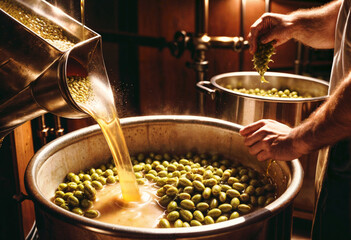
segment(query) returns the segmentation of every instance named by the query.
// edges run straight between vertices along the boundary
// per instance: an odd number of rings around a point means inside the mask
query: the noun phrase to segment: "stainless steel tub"
[[[281,122],[293,127],[298,125],[323,103],[328,98],[328,82],[314,78],[299,75],[275,72],[268,71],[264,76],[270,83],[261,83],[260,78],[257,72],[234,72],[217,75],[211,78],[210,81],[198,82],[197,87],[202,91],[211,96],[212,100],[205,97],[205,103],[203,107],[206,115],[226,120],[243,125],[246,125],[261,119],[273,119]],[[295,208],[294,215],[306,219],[312,219],[315,198],[314,181],[318,156],[323,159],[327,158],[324,152],[321,156],[320,150],[300,158],[305,174],[303,186],[300,193],[295,201]],[[301,96],[307,94],[313,96],[310,98],[303,98],[295,99],[263,97],[235,92],[226,88],[228,84],[237,88],[258,88],[267,90],[271,88],[297,90]]]
[[[327,97],[328,93],[328,82],[314,78],[292,74],[272,72],[266,72],[265,77],[270,83],[260,83],[258,72],[233,72],[213,76],[210,81],[198,82],[197,87],[211,96],[216,105],[215,110],[215,117],[234,122],[242,125],[246,125],[255,121],[262,119],[273,119],[282,122],[291,126],[295,126],[310,115]],[[278,89],[289,89],[298,91],[300,95],[310,94],[312,98],[301,98],[297,99],[289,98],[272,98],[240,93],[224,88],[228,84],[237,88],[258,88],[267,90],[274,87]]]
[[[298,160],[273,164],[269,171],[277,186],[279,198],[264,208],[258,210],[239,218],[220,223],[198,227],[169,229],[138,228],[113,225],[86,218],[64,210],[54,204],[50,200],[53,196],[56,188],[68,172],[74,172],[106,162],[111,156],[104,138],[98,126],[94,125],[71,133],[57,139],[47,145],[37,152],[28,165],[25,176],[26,189],[35,206],[36,217],[40,239],[145,239],[280,239],[291,239],[292,203],[301,187],[303,176],[303,170]],[[247,166],[251,167],[264,173],[267,167],[265,162],[259,162],[248,153],[238,132],[240,125],[216,119],[193,116],[148,116],[120,119],[127,143],[131,154],[141,152],[164,152],[185,153],[189,151],[219,153],[230,159],[237,159]]]

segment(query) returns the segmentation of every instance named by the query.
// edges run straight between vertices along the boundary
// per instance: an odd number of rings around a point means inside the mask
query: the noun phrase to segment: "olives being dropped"
[[[184,155],[159,154],[151,153],[142,153],[131,157],[134,171],[138,178],[143,180],[142,184],[149,184],[157,189],[156,194],[158,198],[158,205],[164,209],[165,213],[158,223],[159,228],[198,226],[222,222],[239,217],[271,203],[276,197],[276,187],[269,177],[250,168],[243,166],[236,161],[230,161],[223,159],[218,155],[188,153]],[[80,215],[91,218],[96,218],[101,214],[94,207],[97,191],[103,190],[105,185],[112,185],[119,181],[113,161],[95,168],[87,169],[78,173],[68,173],[64,182],[58,185],[53,201],[57,205],[65,209]],[[113,178],[114,181],[107,181],[106,178]],[[246,176],[244,182],[242,176]]]
[[[265,44],[262,44],[259,40],[257,43],[257,49],[253,56],[253,59],[252,59],[254,67],[260,75],[262,77],[260,78],[261,82],[263,82],[267,83],[268,82],[264,77],[264,75],[268,69],[269,69],[268,64],[273,61],[270,57],[275,53],[275,49],[273,45],[273,41]]]
[[[311,98],[312,96],[308,94],[302,95],[300,95],[297,91],[288,89],[281,89],[273,88],[266,90],[258,88],[253,88],[249,89],[243,88],[236,88],[229,84],[223,87],[225,87],[226,88],[235,92],[236,92],[253,95],[267,97],[287,98]]]

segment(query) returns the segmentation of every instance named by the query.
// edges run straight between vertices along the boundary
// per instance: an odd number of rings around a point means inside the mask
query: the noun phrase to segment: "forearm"
[[[321,48],[326,49],[334,47],[335,33],[335,29],[337,18],[342,1],[341,0],[337,0],[319,7],[306,10],[300,10],[293,12],[289,14],[292,24],[292,38],[314,48]]]
[[[332,145],[338,141],[351,136],[351,74],[349,74],[336,90],[334,94],[301,125],[293,129],[290,133],[290,137],[294,140],[295,149],[302,149],[302,153],[304,154],[328,145]]]

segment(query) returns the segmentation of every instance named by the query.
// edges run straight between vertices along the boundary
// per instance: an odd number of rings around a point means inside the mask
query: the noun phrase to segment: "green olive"
[[[207,187],[206,187],[202,194],[203,198],[205,199],[209,199],[211,196],[211,191],[212,193],[211,188]]]
[[[235,182],[235,184],[234,182],[232,186],[233,188],[234,189],[240,192],[244,190],[245,188],[243,184],[239,182]]]
[[[93,187],[97,190],[101,190],[103,188],[103,184],[99,181],[96,180],[92,181],[92,183],[91,183]]]
[[[162,228],[170,228],[171,227],[169,221],[167,219],[163,218],[159,221],[159,226]]]
[[[178,207],[178,205],[176,201],[171,201],[167,206],[167,211],[170,212],[175,211]]]
[[[202,226],[201,222],[197,220],[191,220],[190,223],[191,226]]]
[[[198,204],[202,199],[202,195],[200,194],[196,194],[194,195],[193,195],[191,199],[192,201],[193,202],[195,203],[193,204]]]
[[[193,213],[193,215],[194,219],[200,222],[203,222],[204,220],[204,216],[202,212],[198,210],[195,210]]]
[[[54,203],[59,206],[62,206],[60,205],[65,204],[65,200],[63,198],[59,197],[57,197],[56,199],[55,197]]]
[[[83,212],[81,208],[77,207],[76,207],[72,209],[72,212],[77,213],[75,214],[83,215]]]
[[[183,220],[188,222],[192,220],[193,219],[193,215],[191,211],[183,209],[180,209],[180,213],[179,211],[181,217]]]
[[[197,204],[196,207],[198,210],[203,212],[207,210],[208,208],[209,210],[209,204],[205,202],[201,202]]]
[[[218,206],[218,208],[224,213],[230,212],[232,209],[232,205],[227,203],[224,203]]]
[[[194,182],[193,180],[193,184],[194,188],[198,191],[202,191],[201,192],[205,190],[205,185],[201,182],[197,180],[195,180]]]
[[[239,217],[241,215],[236,211],[235,211],[230,215],[230,219],[234,219]]]
[[[98,217],[99,214],[98,211],[90,209],[91,210],[88,210],[84,212],[84,216],[90,218],[94,218]]]
[[[181,219],[177,219],[174,223],[174,227],[179,228],[179,227],[183,227],[183,221]]]
[[[191,210],[195,209],[195,205],[194,202],[188,199],[184,199],[186,200],[182,200],[180,203],[180,206],[184,208],[184,209]]]
[[[55,198],[63,198],[63,197],[65,193],[62,191],[56,191],[55,194]]]
[[[241,196],[240,195],[240,192],[238,190],[234,189],[230,189],[226,191],[227,196],[232,199],[232,198],[237,197]]]
[[[217,218],[216,223],[223,222],[228,220],[228,217],[226,216],[221,216]]]
[[[209,216],[213,218],[215,218],[219,217],[222,213],[222,212],[221,210],[217,208],[214,208],[208,211],[207,216]]]
[[[213,186],[212,189],[212,193],[214,196],[218,196],[222,190],[221,186],[217,184]]]
[[[242,213],[246,213],[251,212],[252,208],[248,205],[246,204],[239,204],[237,208],[238,208],[238,210]]]
[[[208,224],[212,224],[215,223],[214,219],[210,216],[205,216],[204,221],[204,223],[208,225]]]
[[[217,208],[219,204],[218,201],[218,199],[217,198],[213,198],[210,202],[210,206],[209,204],[210,208],[210,209]]]
[[[239,198],[235,197],[231,200],[231,202],[230,203],[233,209],[238,209],[236,208],[240,205],[240,201]]]
[[[167,219],[172,222],[176,221],[179,217],[180,215],[178,211],[173,211],[167,214]]]

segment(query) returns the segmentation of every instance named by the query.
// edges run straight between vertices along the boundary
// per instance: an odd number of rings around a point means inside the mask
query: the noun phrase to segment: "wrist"
[[[289,133],[288,137],[291,139],[292,143],[293,151],[299,155],[305,155],[313,151],[312,145],[308,144],[307,138],[300,134],[299,128],[295,128]]]

